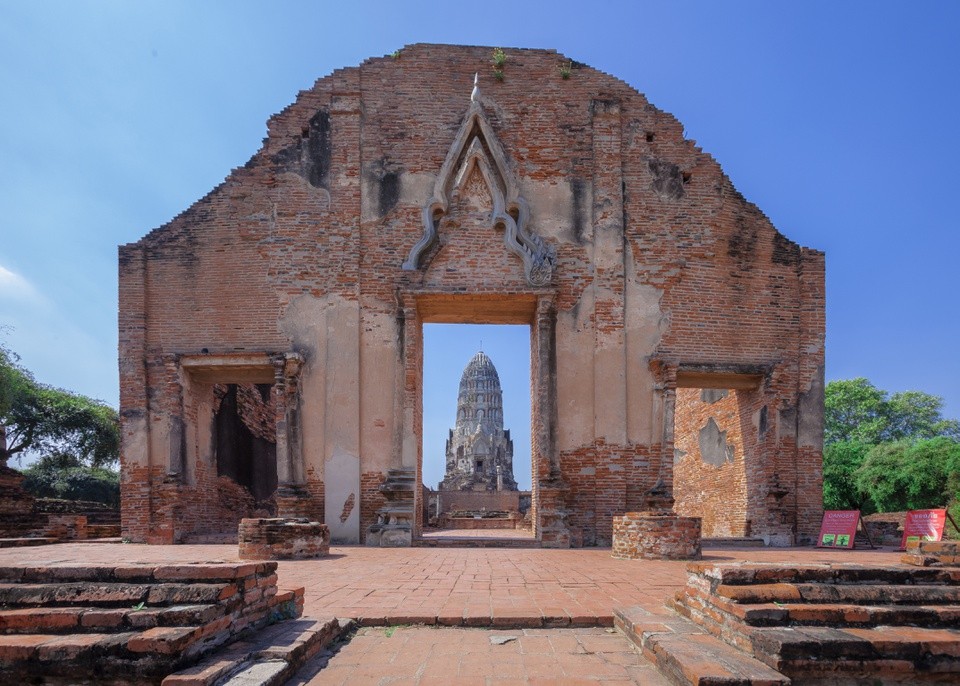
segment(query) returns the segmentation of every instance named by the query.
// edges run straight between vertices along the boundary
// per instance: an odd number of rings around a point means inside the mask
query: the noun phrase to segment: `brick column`
[[[304,472],[300,447],[299,386],[299,378],[304,359],[297,353],[285,353],[273,357],[276,436],[276,456],[278,481],[277,498],[278,514],[283,517],[296,516],[304,512],[309,495],[304,486]]]
[[[561,476],[556,436],[557,419],[556,348],[555,344],[556,326],[556,314],[552,297],[542,297],[538,299],[535,323],[535,337],[534,420],[536,424],[534,431],[534,457],[537,465],[535,472],[536,484],[532,515],[537,537],[542,547],[555,548],[569,548],[571,541],[567,518],[568,512],[565,504],[568,488]]]

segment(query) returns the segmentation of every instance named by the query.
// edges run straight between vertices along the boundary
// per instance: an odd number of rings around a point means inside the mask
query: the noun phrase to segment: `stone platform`
[[[617,608],[615,623],[676,684],[726,684],[763,685],[811,683],[850,684],[901,684],[956,683],[960,680],[960,568],[921,568],[892,564],[869,565],[850,563],[779,565],[742,563],[732,564],[692,563],[688,568],[690,579],[671,604],[680,616],[661,618],[640,607]]]
[[[246,630],[257,629],[267,623],[301,615],[304,589],[277,591],[276,562],[241,564],[96,564],[90,562],[48,565],[0,563],[0,671],[6,682],[54,679],[69,683],[155,683],[168,674],[201,658]]]

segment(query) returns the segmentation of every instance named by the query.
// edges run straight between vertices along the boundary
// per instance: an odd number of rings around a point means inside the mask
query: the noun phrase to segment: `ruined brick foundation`
[[[669,512],[634,512],[613,518],[613,533],[612,556],[621,559],[662,559],[677,560],[688,559],[695,560],[701,558],[701,519],[694,517],[682,517]]]
[[[239,555],[240,559],[261,560],[296,560],[320,558],[329,554],[330,540],[329,528],[323,524],[300,518],[250,518],[241,520],[239,527]]]

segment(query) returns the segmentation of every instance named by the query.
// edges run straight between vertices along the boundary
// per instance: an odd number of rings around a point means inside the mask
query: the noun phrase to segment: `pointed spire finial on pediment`
[[[402,266],[403,270],[414,271],[422,268],[421,259],[436,242],[441,219],[450,211],[452,193],[469,179],[472,171],[478,169],[491,195],[490,227],[503,232],[504,245],[521,259],[528,284],[535,286],[547,286],[551,282],[556,261],[555,249],[540,236],[527,228],[531,212],[527,203],[521,196],[519,184],[511,171],[507,158],[495,133],[486,118],[480,103],[479,73],[475,73],[470,107],[466,112],[434,184],[433,194],[422,207],[423,235],[411,249]]]

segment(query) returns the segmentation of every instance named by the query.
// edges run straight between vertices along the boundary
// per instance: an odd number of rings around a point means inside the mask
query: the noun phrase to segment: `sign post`
[[[849,510],[847,511],[825,511],[823,517],[816,547],[853,549],[860,516],[860,510]]]
[[[907,513],[904,525],[904,532],[900,549],[905,550],[910,545],[917,545],[922,541],[941,541],[945,524],[948,514],[946,509],[930,509],[928,510],[912,510]]]

